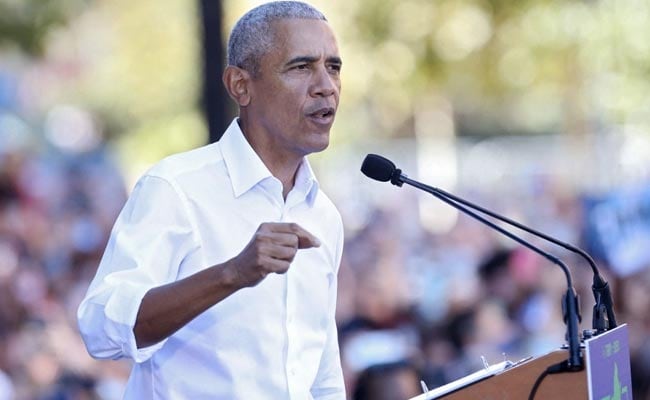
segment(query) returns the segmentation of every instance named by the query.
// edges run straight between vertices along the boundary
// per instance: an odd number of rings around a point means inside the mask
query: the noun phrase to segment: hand
[[[287,272],[298,250],[320,246],[320,241],[310,233],[295,223],[263,223],[258,228],[250,241],[241,253],[227,263],[226,268],[230,268],[237,287],[248,287],[255,286],[271,273],[277,273],[282,274]]]

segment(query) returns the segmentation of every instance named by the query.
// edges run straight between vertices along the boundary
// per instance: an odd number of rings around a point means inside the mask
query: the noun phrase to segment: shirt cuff
[[[132,359],[137,363],[143,362],[152,357],[152,355],[164,345],[167,339],[165,339],[153,345],[142,348],[137,347],[136,340],[133,328],[134,328],[140,306],[146,293],[154,287],[149,285],[138,285],[131,283],[122,282],[115,289],[112,295],[108,301],[105,308],[106,316],[106,323],[105,330],[109,340],[120,344],[123,355]]]

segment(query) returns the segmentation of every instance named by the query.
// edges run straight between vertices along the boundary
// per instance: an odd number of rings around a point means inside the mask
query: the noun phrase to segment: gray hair
[[[327,21],[326,17],[319,11],[306,3],[295,1],[276,1],[261,5],[251,10],[241,17],[232,30],[229,39],[227,53],[227,64],[248,70],[254,77],[258,74],[262,57],[271,50],[273,43],[271,24],[279,19],[310,19]]]

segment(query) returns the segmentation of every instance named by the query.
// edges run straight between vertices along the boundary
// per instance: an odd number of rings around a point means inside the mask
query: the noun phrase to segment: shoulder
[[[171,183],[180,184],[184,182],[205,179],[209,176],[214,180],[214,177],[225,173],[225,169],[222,155],[218,142],[191,150],[171,155],[163,159],[154,165],[146,172],[145,177],[152,177],[162,179]]]

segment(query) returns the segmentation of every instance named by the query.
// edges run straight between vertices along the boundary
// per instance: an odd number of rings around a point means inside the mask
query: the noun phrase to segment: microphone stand
[[[566,371],[578,371],[583,370],[584,366],[580,350],[580,343],[578,331],[578,326],[581,319],[579,312],[578,298],[573,287],[570,273],[567,266],[563,262],[553,255],[522,239],[497,225],[450,198],[440,193],[438,189],[429,186],[408,178],[405,174],[402,174],[400,169],[395,169],[390,180],[393,184],[401,187],[404,182],[426,192],[497,231],[559,266],[565,274],[568,288],[562,300],[563,319],[567,327],[566,338],[569,350],[569,357],[561,367]]]
[[[596,302],[593,308],[592,328],[598,334],[616,328],[617,324],[613,308],[613,301],[609,285],[600,274],[593,259],[583,250],[568,243],[559,240],[492,211],[468,201],[436,187],[427,186],[428,189],[456,202],[462,204],[529,233],[542,238],[581,256],[588,262],[594,274],[593,279],[592,290]]]

